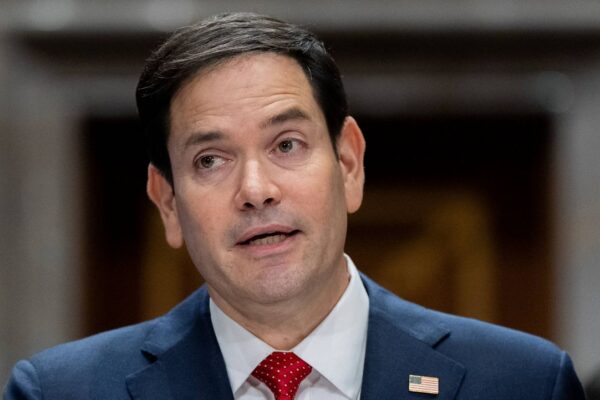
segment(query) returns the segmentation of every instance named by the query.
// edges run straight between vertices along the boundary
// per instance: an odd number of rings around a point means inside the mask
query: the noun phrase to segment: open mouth
[[[242,245],[254,246],[263,245],[268,245],[280,243],[289,237],[296,235],[300,230],[294,230],[290,232],[271,232],[258,235],[252,237],[247,240],[239,243]]]

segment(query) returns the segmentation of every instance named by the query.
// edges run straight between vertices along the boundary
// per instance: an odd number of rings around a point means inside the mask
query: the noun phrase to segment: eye
[[[204,156],[199,158],[198,163],[199,166],[206,169],[210,168],[214,165],[215,161],[215,157],[211,155],[207,156]]]
[[[296,144],[292,139],[287,139],[282,141],[278,144],[278,149],[283,153],[287,153],[291,152],[294,148]]]
[[[292,162],[297,163],[307,158],[310,154],[307,142],[299,138],[291,136],[287,136],[279,139],[271,151],[271,155],[282,162],[288,163]]]
[[[213,169],[225,163],[225,159],[221,157],[214,155],[204,155],[197,158],[194,164],[195,164],[196,168],[203,170],[208,170]]]

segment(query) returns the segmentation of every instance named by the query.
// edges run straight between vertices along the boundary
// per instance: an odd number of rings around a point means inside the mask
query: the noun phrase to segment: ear
[[[164,226],[166,239],[169,245],[174,248],[180,248],[183,244],[183,239],[181,227],[178,216],[174,191],[172,186],[157,168],[150,163],[148,167],[147,193],[152,202],[156,205],[159,210]]]
[[[353,117],[347,116],[337,141],[337,147],[340,166],[344,181],[345,193],[347,209],[348,213],[352,213],[358,210],[362,202],[364,182],[365,178],[364,171],[364,163],[365,141],[361,130]]]

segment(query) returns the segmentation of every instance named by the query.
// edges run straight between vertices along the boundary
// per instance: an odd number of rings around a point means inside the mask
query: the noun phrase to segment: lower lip
[[[255,258],[260,258],[274,256],[279,255],[286,252],[290,250],[297,238],[300,233],[299,232],[292,235],[288,236],[283,240],[277,243],[269,244],[241,245],[237,245],[237,248],[241,250],[247,254]]]

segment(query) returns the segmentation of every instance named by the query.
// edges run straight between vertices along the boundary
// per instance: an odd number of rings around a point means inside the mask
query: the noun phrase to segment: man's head
[[[214,68],[232,58],[244,54],[260,52],[269,52],[289,56],[298,62],[309,80],[316,100],[325,116],[329,133],[333,144],[341,128],[348,111],[346,97],[338,68],[322,43],[311,33],[297,26],[265,16],[248,13],[233,13],[220,15],[204,20],[197,24],[179,29],[161,46],[149,58],[139,81],[136,93],[138,108],[146,138],[150,162],[172,183],[171,163],[167,149],[167,144],[170,128],[170,108],[172,100],[179,89],[191,78],[204,70]]]
[[[174,247],[186,245],[192,260],[207,282],[212,298],[230,314],[242,313],[245,308],[284,304],[309,311],[334,304],[347,282],[343,253],[348,213],[358,209],[362,200],[364,140],[355,120],[345,115],[346,105],[335,66],[320,44],[306,33],[292,26],[263,17],[236,15],[221,17],[199,24],[214,33],[207,38],[196,33],[199,28],[188,28],[167,43],[179,42],[177,54],[187,53],[190,59],[196,59],[195,42],[199,48],[209,48],[228,55],[185,74],[176,72],[168,50],[160,50],[162,62],[153,61],[143,74],[159,74],[162,82],[170,75],[179,82],[176,89],[163,82],[171,93],[164,117],[168,122],[159,129],[169,129],[165,139],[165,151],[170,163],[170,177],[152,161],[148,171],[148,194],[160,211],[169,244]],[[293,44],[295,33],[301,34],[296,47],[309,40],[308,54],[315,45],[318,54],[302,65],[281,43]],[[258,35],[257,43],[270,42],[277,44],[276,50],[252,50],[228,54],[224,49],[235,45],[237,38],[251,44],[254,32]],[[324,82],[325,71],[335,71],[336,83]],[[313,67],[313,58],[326,59],[327,68]],[[145,108],[143,95],[141,114],[148,124],[150,107]],[[237,32],[232,36],[218,26],[219,20]],[[333,87],[336,94],[318,92]],[[316,88],[316,74],[322,87]],[[340,97],[341,105],[333,101],[334,97]],[[213,35],[218,31],[226,37]],[[179,35],[189,35],[184,41]]]

